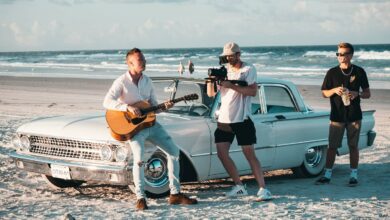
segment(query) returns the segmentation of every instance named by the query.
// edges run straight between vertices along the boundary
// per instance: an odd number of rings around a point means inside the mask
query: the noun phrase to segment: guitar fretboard
[[[141,112],[142,114],[146,114],[150,112],[157,111],[157,110],[165,108],[165,104],[163,103],[160,104],[156,106],[152,106],[148,108],[142,109]],[[198,95],[196,94],[190,94],[192,95],[187,95],[183,97],[171,100],[174,104],[175,103],[186,100],[193,100],[198,99]]]

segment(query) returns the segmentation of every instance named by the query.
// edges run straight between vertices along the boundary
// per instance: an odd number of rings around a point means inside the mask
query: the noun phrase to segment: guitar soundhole
[[[146,116],[141,117],[132,119],[131,118],[131,123],[135,125],[140,123],[144,121],[146,118]]]

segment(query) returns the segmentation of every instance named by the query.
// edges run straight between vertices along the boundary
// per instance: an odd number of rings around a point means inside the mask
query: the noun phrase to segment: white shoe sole
[[[268,201],[273,200],[273,198],[269,198],[261,199],[258,198],[254,201],[259,202],[264,202]]]
[[[224,194],[225,197],[234,198],[235,197],[239,197],[248,196],[248,194],[244,194],[232,195],[228,195]]]

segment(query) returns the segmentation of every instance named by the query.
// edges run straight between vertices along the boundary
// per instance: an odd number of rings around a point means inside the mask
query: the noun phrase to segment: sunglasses
[[[351,53],[347,52],[349,53],[338,53],[337,51],[336,56],[344,57],[343,56],[351,55]]]

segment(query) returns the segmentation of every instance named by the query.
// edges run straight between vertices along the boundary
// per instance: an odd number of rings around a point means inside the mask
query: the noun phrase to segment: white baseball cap
[[[233,55],[237,53],[238,53],[242,52],[240,51],[240,47],[238,46],[239,45],[233,42],[229,42],[224,45],[223,52],[220,56],[226,56]]]

